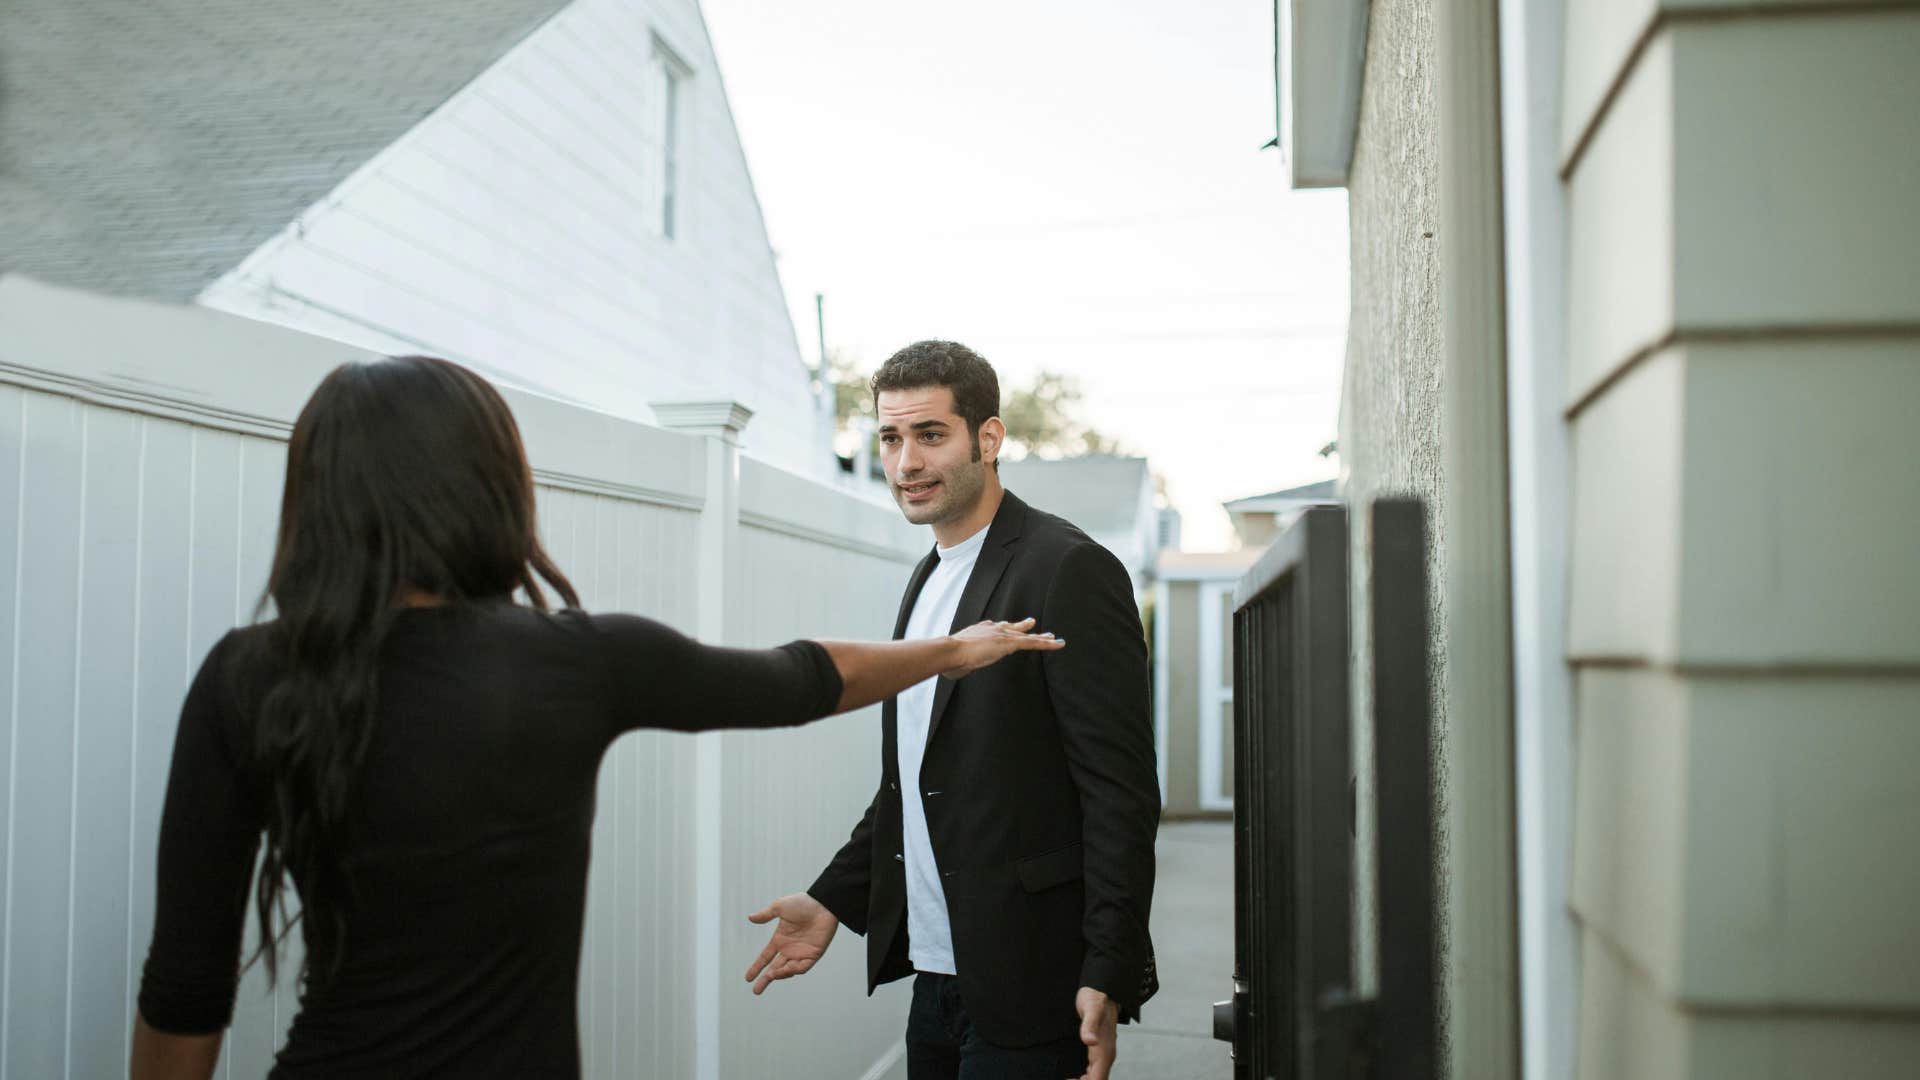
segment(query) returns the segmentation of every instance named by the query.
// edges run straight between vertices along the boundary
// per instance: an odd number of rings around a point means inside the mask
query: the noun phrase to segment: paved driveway
[[[1228,1046],[1211,1038],[1211,1003],[1231,995],[1233,917],[1231,824],[1223,822],[1162,823],[1157,844],[1158,867],[1151,928],[1162,986],[1156,996],[1143,1007],[1142,1023],[1121,1027],[1114,1080],[1227,1080],[1232,1076]]]

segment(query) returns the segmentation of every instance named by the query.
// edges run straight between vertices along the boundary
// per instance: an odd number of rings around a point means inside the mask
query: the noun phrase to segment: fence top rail
[[[378,355],[343,343],[197,307],[118,298],[51,285],[15,274],[0,276],[0,382],[72,396],[100,404],[248,434],[285,438],[312,388],[336,365]]]
[[[740,462],[740,519],[743,526],[782,534],[907,565],[917,562],[931,550],[934,542],[929,529],[906,522],[895,507],[829,488],[768,463],[745,458]]]
[[[337,365],[376,358],[378,354],[337,341],[209,309],[112,297],[47,284],[18,275],[0,275],[0,383],[58,394],[105,406],[248,435],[285,440],[312,389]],[[696,438],[502,385],[501,390],[516,417],[539,483],[690,510],[705,503],[705,460]]]
[[[1344,506],[1324,505],[1307,508],[1301,515],[1238,580],[1234,592],[1233,605],[1236,612],[1257,601],[1290,576],[1307,561],[1309,550],[1309,535],[1321,527],[1320,523],[1341,520],[1346,512]]]

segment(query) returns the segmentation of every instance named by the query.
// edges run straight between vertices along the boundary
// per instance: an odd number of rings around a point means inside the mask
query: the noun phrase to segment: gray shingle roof
[[[1089,533],[1123,533],[1136,527],[1143,485],[1150,484],[1148,459],[1136,457],[1092,456],[1054,460],[1031,458],[1002,461],[1001,477],[1004,485],[1029,504],[1066,519]]]
[[[1335,500],[1338,494],[1336,478],[1321,481],[1296,487],[1230,501],[1223,505],[1230,511],[1257,511],[1270,508],[1268,504],[1277,503],[1322,502]]]
[[[178,0],[168,3],[115,0],[7,0],[0,32],[0,269],[105,292],[174,301],[189,300],[438,106],[562,6],[567,0]]]

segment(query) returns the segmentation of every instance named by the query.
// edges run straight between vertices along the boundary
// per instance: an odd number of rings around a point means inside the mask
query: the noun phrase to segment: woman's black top
[[[399,615],[379,662],[374,734],[354,795],[347,862],[355,897],[337,975],[306,987],[273,1076],[575,1076],[579,1073],[576,991],[597,771],[611,740],[634,728],[685,730],[796,725],[833,711],[843,687],[825,650],[810,641],[759,651],[704,646],[644,617],[553,613],[499,603],[464,609],[411,609]],[[176,739],[159,842],[157,917],[139,999],[141,1014],[157,1030],[179,1033],[218,1032],[232,1017],[242,931],[262,826],[262,787],[251,762],[252,702],[272,679],[253,647],[263,627],[231,631],[210,653],[188,692]]]

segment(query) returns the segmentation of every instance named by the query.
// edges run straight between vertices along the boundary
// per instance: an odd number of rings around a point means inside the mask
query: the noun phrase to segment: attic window
[[[660,190],[660,234],[670,241],[676,237],[679,222],[682,141],[687,83],[692,69],[656,35],[653,39],[654,61],[659,74],[661,87]]]

